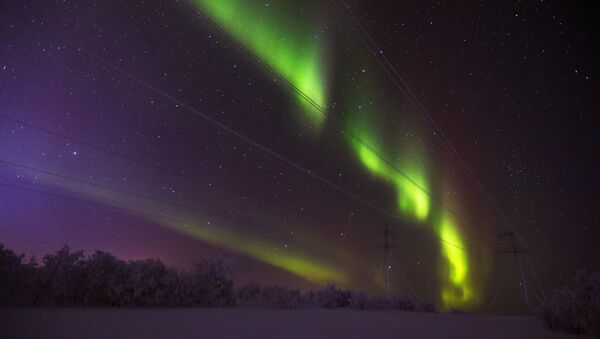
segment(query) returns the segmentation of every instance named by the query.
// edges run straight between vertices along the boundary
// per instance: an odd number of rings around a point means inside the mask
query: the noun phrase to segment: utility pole
[[[505,238],[509,239],[510,246],[508,249],[498,250],[497,253],[511,254],[518,265],[521,282],[521,287],[524,300],[529,311],[530,309],[530,304],[528,291],[527,286],[528,285],[527,280],[525,276],[522,264],[521,255],[526,254],[532,252],[532,251],[522,247],[516,245],[514,232],[510,231],[501,233],[497,235],[500,241]]]
[[[389,241],[389,236],[390,232],[388,223],[386,221],[384,231],[384,279],[385,293],[386,299],[389,299],[390,279],[390,257],[389,248],[390,250]]]

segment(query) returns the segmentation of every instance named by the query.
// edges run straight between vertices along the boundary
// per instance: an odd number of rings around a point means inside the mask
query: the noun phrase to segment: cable
[[[186,220],[161,215],[137,210],[133,209],[111,205],[79,198],[71,197],[51,192],[44,191],[6,183],[0,181],[0,186],[2,186],[20,190],[49,196],[93,205],[124,211],[125,212],[143,216],[156,218],[178,222],[186,224],[194,225],[204,227],[215,228],[219,228],[219,227],[208,225],[201,225],[197,223]]]
[[[177,172],[162,166],[127,156],[121,153],[105,148],[62,134],[55,132],[51,130],[40,127],[12,117],[10,117],[0,113],[0,118],[6,119],[14,122],[40,131],[54,136],[62,138],[71,142],[86,146],[87,147],[99,151],[113,155],[122,159],[141,164],[145,166],[160,170],[173,175],[181,177],[188,177],[183,173]]]
[[[128,156],[121,153],[115,152],[100,146],[71,137],[67,136],[63,134],[40,127],[16,118],[6,116],[0,113],[0,118],[8,120],[53,136],[67,140],[75,144],[79,144],[110,155],[113,155],[131,162],[136,163],[163,171],[166,173],[173,174],[191,181],[203,183],[202,179],[191,177],[187,174],[177,172],[161,166],[156,166],[151,163]],[[234,196],[238,196],[239,194],[221,185],[211,184],[209,187],[218,189]],[[313,214],[305,210],[301,211],[316,218],[320,218],[320,215]],[[283,206],[289,210],[298,213],[299,211],[288,206]]]
[[[129,161],[138,163],[159,169],[164,171],[168,173],[177,173],[173,171],[166,168],[160,167],[155,166],[147,162],[138,160],[122,154],[108,150],[102,147],[89,143],[61,134],[57,132],[51,131],[15,118],[5,116],[0,113],[0,117],[23,125],[57,137],[61,137],[74,143],[80,144],[90,148],[123,158]],[[184,174],[180,174],[178,175],[188,179],[193,179]],[[234,193],[221,187],[218,187],[230,193]],[[390,214],[388,215],[395,216],[390,212],[386,212]],[[298,212],[296,209],[292,211]]]
[[[259,149],[319,181],[328,186],[359,201],[364,204],[380,212],[396,219],[400,219],[398,216],[381,208],[349,191],[348,191],[310,170],[291,160],[286,158],[278,153],[237,131],[201,112],[169,94],[151,85],[147,82],[136,77],[130,73],[96,55],[89,52],[79,47],[77,48],[72,47],[63,39],[34,25],[27,20],[11,12],[0,6],[0,9],[21,21],[39,30],[64,44],[70,48],[91,58],[114,70],[149,90],[177,104],[212,124],[228,132]],[[441,238],[429,233],[424,233],[430,235],[447,244],[460,249],[466,252],[466,249],[461,246],[451,243]],[[451,213],[456,214],[454,211],[449,210]],[[308,97],[307,102],[312,102]],[[318,108],[322,111],[321,107],[317,105]],[[361,142],[359,138],[355,140]],[[422,191],[428,194],[428,191]],[[281,81],[285,82],[285,78]],[[184,5],[187,2],[183,1]],[[408,177],[407,179],[413,180]],[[365,147],[371,147],[366,145]],[[446,207],[440,204],[444,208]],[[279,75],[275,72],[278,77]]]
[[[201,224],[180,218],[172,217],[154,213],[118,206],[103,203],[69,196],[51,192],[36,189],[10,184],[4,182],[0,182],[0,186],[2,186],[20,190],[44,195],[78,202],[122,211],[136,215],[171,221],[184,224],[185,225],[191,225],[206,228],[221,229],[224,227],[213,225]],[[257,237],[253,232],[247,232],[241,231],[241,233],[246,233],[248,236]],[[227,216],[221,216],[218,216],[224,219],[232,219]],[[235,230],[236,234],[241,230]],[[231,227],[225,227],[231,229]]]
[[[412,285],[405,274],[404,273],[400,265],[398,260],[391,254],[390,255],[392,259],[396,264],[401,275],[408,286],[412,294],[418,299],[419,299],[419,297]]]
[[[179,204],[137,193],[123,190],[84,180],[38,168],[0,159],[0,163],[20,168],[41,173],[47,175],[87,185],[122,194],[127,195],[161,204],[199,213],[223,219],[232,220],[244,224],[251,224],[260,225],[261,223],[254,220],[238,216],[237,217],[228,213],[224,214],[211,211],[194,208],[185,205]]]
[[[334,116],[328,114],[326,110],[309,97],[288,80],[282,76],[268,64],[260,59],[250,50],[238,41],[216,23],[192,5],[185,0],[181,3],[195,13],[222,35],[232,42],[236,47],[254,59],[282,82],[286,86],[302,98],[326,118],[333,120],[340,128],[343,133],[351,137],[363,146],[370,152],[377,157],[393,170],[421,191],[429,196],[434,202],[454,215],[459,216],[456,212],[436,200],[433,194],[419,184],[413,179],[397,167],[396,164],[388,160],[372,146],[366,142],[352,131],[345,128],[343,123]]]
[[[526,259],[527,261],[535,281],[542,296],[545,301],[547,298],[544,290],[540,282],[532,264],[530,260],[529,255],[526,255]]]
[[[394,214],[384,210],[331,182],[293,161],[286,158],[263,145],[239,132],[216,120],[163,91],[138,78],[109,62],[95,55],[88,52],[81,48],[71,48],[88,56],[113,69],[135,82],[155,93],[164,97],[176,103],[191,112],[212,124],[230,133],[248,143],[258,148],[268,154],[280,160],[302,172],[343,193],[344,193],[384,213],[394,217]],[[69,46],[64,40],[49,33],[44,30],[41,30],[45,33]],[[2,6],[0,9],[6,11]],[[37,26],[32,26],[38,28]]]
[[[526,287],[528,287],[536,298],[540,304],[542,303],[542,299],[541,299],[539,294],[537,292],[533,287],[531,283],[524,277],[526,283]]]
[[[490,305],[490,309],[494,309],[492,308],[494,307],[498,296],[500,291],[503,286],[509,271],[512,268],[513,262],[511,259],[509,266],[504,275],[501,276],[501,279],[495,294]]]
[[[435,135],[439,137],[444,145],[480,193],[488,203],[520,239],[526,246],[526,241],[520,233],[514,229],[514,226],[489,193],[475,175],[435,121],[429,112],[410,88],[407,83],[392,64],[366,29],[355,15],[349,5],[344,0],[339,0],[350,15],[351,19],[344,15],[336,3],[336,0],[330,0],[330,2],[341,15],[352,25],[353,21],[364,35],[364,37],[360,35],[358,31],[354,30],[362,42],[373,55],[378,63],[383,69],[403,95],[417,108],[417,112],[421,114],[430,125],[433,130]]]
[[[114,188],[101,184],[94,183],[89,181],[83,180],[42,169],[21,164],[1,159],[0,158],[0,163],[8,164],[8,165],[41,173],[63,179],[100,188],[114,192],[131,196],[178,208],[203,214],[206,214],[238,221],[246,223],[251,221],[248,219],[231,217],[231,215],[226,216],[215,212],[194,208],[184,205],[170,202],[162,199],[154,198],[141,194],[115,188]]]

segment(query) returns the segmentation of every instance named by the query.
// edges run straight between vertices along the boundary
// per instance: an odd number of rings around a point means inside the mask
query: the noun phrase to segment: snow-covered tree
[[[600,273],[597,272],[593,273],[583,270],[576,273],[572,286],[563,286],[555,290],[551,298],[543,302],[538,311],[551,329],[573,333],[600,336]]]

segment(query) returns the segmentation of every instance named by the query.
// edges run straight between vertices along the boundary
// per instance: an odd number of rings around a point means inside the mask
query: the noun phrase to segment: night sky
[[[524,311],[517,266],[511,255],[496,253],[509,247],[496,236],[511,228],[493,206],[495,202],[517,233],[516,243],[534,252],[521,258],[530,284],[539,280],[547,295],[553,286],[567,282],[578,268],[600,269],[597,221],[600,215],[595,194],[599,191],[600,156],[595,142],[599,135],[598,67],[600,56],[596,14],[586,2],[496,2],[353,1],[348,12],[341,1],[191,1],[54,1],[3,1],[0,17],[0,243],[16,251],[39,257],[64,245],[90,252],[100,248],[125,259],[160,258],[167,264],[187,268],[207,254],[230,257],[236,285],[250,280],[310,289],[332,281],[341,287],[383,293],[384,224],[391,230],[391,291],[411,294],[411,285],[419,299],[435,301],[439,306],[501,312]],[[422,112],[399,89],[377,61],[384,55],[443,133],[434,130]],[[380,49],[374,56],[362,42],[351,12]],[[443,140],[445,136],[477,180],[473,182]],[[500,283],[504,281],[493,308],[489,308]]]

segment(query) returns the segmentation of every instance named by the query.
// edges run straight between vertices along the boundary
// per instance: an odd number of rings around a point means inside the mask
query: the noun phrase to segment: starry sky
[[[552,286],[567,282],[578,268],[600,269],[598,217],[595,194],[599,190],[600,156],[594,143],[598,136],[598,34],[594,23],[597,15],[587,3],[497,2],[366,1],[221,1],[198,0],[123,2],[5,1],[0,14],[0,243],[19,252],[39,257],[64,245],[87,251],[101,249],[127,259],[158,257],[170,265],[188,268],[206,254],[230,257],[234,279],[239,284],[250,280],[310,289],[332,281],[342,287],[383,293],[384,227],[389,224],[391,290],[435,301],[441,308],[460,307],[486,312],[516,312],[526,309],[519,288],[519,273],[513,257],[502,252],[511,242],[497,235],[513,228],[518,246],[533,251],[521,259],[529,282],[549,293]],[[384,56],[399,77],[395,78],[378,62]],[[411,100],[396,84],[399,78],[414,95]],[[439,129],[432,128],[427,113]]]

